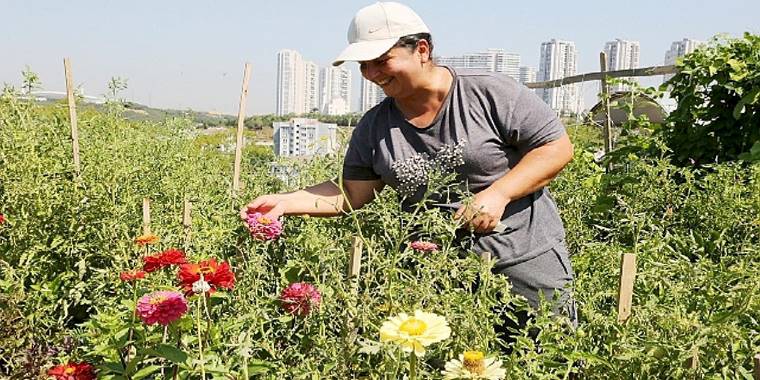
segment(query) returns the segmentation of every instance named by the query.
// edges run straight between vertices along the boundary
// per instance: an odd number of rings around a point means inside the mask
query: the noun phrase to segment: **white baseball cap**
[[[359,10],[350,23],[347,35],[349,44],[333,62],[333,66],[339,66],[345,61],[366,61],[376,59],[394,46],[400,37],[420,33],[430,33],[428,28],[420,17],[411,8],[396,2],[378,2]]]

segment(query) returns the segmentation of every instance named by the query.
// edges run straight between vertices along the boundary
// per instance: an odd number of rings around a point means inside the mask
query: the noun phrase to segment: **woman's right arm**
[[[337,216],[361,207],[374,199],[375,193],[382,190],[384,183],[379,180],[343,180],[343,192],[338,187],[334,181],[328,181],[297,191],[286,193],[265,195],[258,197],[241,209],[240,215],[244,221],[248,213],[259,212],[270,218],[278,218],[283,215]]]

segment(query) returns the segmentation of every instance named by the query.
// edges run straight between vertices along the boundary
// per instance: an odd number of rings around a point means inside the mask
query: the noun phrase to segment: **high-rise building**
[[[692,52],[705,43],[706,42],[685,38],[680,41],[676,41],[672,42],[670,49],[666,52],[664,60],[664,65],[674,65],[678,57],[681,57]],[[663,76],[663,80],[666,81],[672,78],[673,74],[667,74]]]
[[[613,41],[607,42],[604,47],[604,51],[607,57],[607,70],[610,71],[632,69],[639,67],[640,53],[640,43],[637,41],[630,41],[619,39]],[[610,87],[610,92],[626,91],[630,87],[622,84],[617,84]],[[635,80],[628,76],[627,80]]]
[[[535,68],[527,66],[523,66],[519,68],[519,82],[523,84],[531,82],[536,82],[537,78],[537,72]]]
[[[507,52],[503,49],[490,48],[485,51],[458,56],[440,57],[435,57],[436,64],[444,65],[456,68],[479,69],[493,72],[504,73],[516,80],[519,80],[520,55],[516,53]]]
[[[352,76],[350,70],[342,67],[336,67],[330,66],[321,70],[320,75],[321,90],[320,103],[320,112],[329,115],[342,115],[350,112],[351,100]]]
[[[337,124],[322,123],[314,119],[298,118],[294,118],[287,122],[277,122],[273,123],[274,132],[273,139],[274,151],[277,156],[303,156],[322,155],[335,152],[337,148]]]
[[[301,114],[309,112],[318,107],[318,70],[317,65],[309,61],[305,61],[297,51],[285,49],[278,52],[277,57],[277,88],[276,111],[276,115],[295,114]]]
[[[541,44],[539,69],[537,75],[537,81],[544,81],[553,80],[575,75],[577,70],[577,54],[574,42],[554,39]],[[549,106],[561,115],[572,114],[577,113],[581,106],[577,102],[578,97],[577,90],[577,86],[573,84],[553,88],[539,89],[537,93]]]
[[[382,89],[377,85],[373,83],[365,78],[362,78],[361,85],[361,107],[360,109],[362,113],[366,112],[376,105],[383,101],[386,97],[386,95]]]

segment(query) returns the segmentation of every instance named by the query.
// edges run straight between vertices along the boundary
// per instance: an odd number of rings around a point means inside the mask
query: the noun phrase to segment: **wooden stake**
[[[353,278],[358,276],[360,272],[361,266],[361,261],[363,245],[363,241],[359,237],[355,236],[352,239],[352,247],[349,258],[348,274],[348,278]]]
[[[603,133],[605,146],[604,147],[604,154],[609,154],[612,149],[612,132],[609,97],[607,82],[607,77],[603,75],[601,81],[601,97],[605,107],[606,119]],[[604,74],[607,70],[607,57],[605,52],[600,52],[600,71]]]
[[[492,258],[492,256],[491,252],[485,251],[483,252],[481,252],[480,255],[481,261],[485,264],[489,264]]]
[[[77,122],[75,96],[74,92],[73,77],[69,58],[64,58],[65,79],[66,83],[68,104],[71,128],[71,134],[73,154],[74,166],[76,177],[79,177],[80,173],[80,158]]]
[[[753,357],[753,363],[754,367],[753,370],[753,374],[754,380],[760,380],[760,352]]]
[[[190,245],[192,220],[191,217],[191,203],[187,197],[184,199],[183,210],[183,216],[182,223],[185,234],[185,242],[184,247],[185,251],[188,251]]]
[[[143,199],[143,208],[142,206],[143,214],[143,235],[147,235],[151,234],[151,230],[150,225],[151,221],[150,212],[150,201],[147,197]]]
[[[620,274],[618,301],[618,322],[623,323],[630,317],[631,313],[634,283],[636,272],[636,254],[626,253],[622,255]]]
[[[238,118],[236,141],[233,182],[233,196],[236,196],[240,188],[240,175],[242,155],[244,122],[246,111],[246,100],[248,92],[248,86],[250,77],[251,67],[250,63],[245,63],[244,76],[240,99],[239,113]]]

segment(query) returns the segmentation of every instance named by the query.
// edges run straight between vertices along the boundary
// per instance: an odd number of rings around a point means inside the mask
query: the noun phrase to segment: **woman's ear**
[[[416,51],[420,54],[421,60],[422,63],[426,63],[431,60],[430,51],[430,46],[428,41],[424,39],[422,39],[417,42]]]

